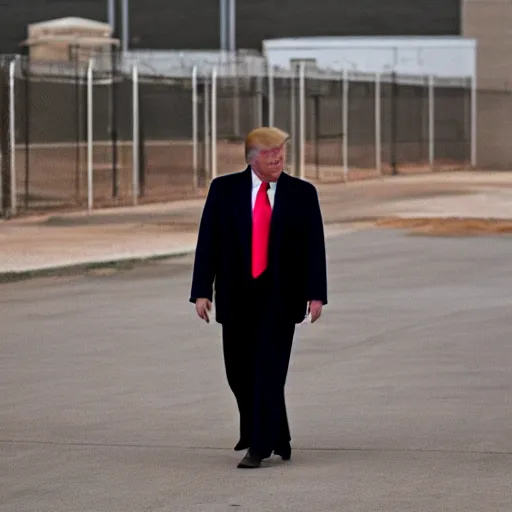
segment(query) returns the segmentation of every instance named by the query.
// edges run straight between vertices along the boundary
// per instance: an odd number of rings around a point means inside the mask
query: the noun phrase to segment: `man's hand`
[[[196,311],[199,317],[207,323],[209,323],[209,311],[211,311],[212,305],[212,304],[209,299],[203,298],[197,298],[196,301],[195,305],[196,307]]]
[[[315,323],[320,317],[322,313],[323,303],[322,301],[315,300],[311,300],[309,306],[309,312],[311,316],[311,323]]]

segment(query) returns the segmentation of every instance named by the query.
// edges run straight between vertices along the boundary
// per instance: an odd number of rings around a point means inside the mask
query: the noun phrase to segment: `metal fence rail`
[[[65,69],[35,66],[20,58],[0,62],[0,110],[2,133],[2,210],[10,214],[28,211],[62,208],[91,208],[198,196],[216,175],[241,170],[245,166],[243,146],[245,134],[258,125],[276,125],[290,133],[288,172],[299,177],[321,181],[362,179],[389,173],[399,173],[471,167],[476,164],[476,89],[470,81],[391,75],[334,74],[306,68],[304,64],[291,73],[270,69],[265,73],[251,73],[235,66],[203,71],[195,67],[187,76],[161,76],[142,74],[135,63],[129,73],[119,62],[109,69],[95,67],[94,62]]]

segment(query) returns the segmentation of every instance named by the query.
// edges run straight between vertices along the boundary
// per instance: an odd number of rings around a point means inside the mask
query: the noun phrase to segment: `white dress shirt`
[[[252,208],[254,209],[255,204],[258,191],[262,183],[262,182],[254,172],[251,168],[252,178]],[[267,193],[271,206],[273,209],[275,193],[277,184],[276,182],[269,182],[270,187]]]

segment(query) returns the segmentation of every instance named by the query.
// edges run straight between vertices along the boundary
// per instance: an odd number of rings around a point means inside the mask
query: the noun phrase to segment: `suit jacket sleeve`
[[[318,300],[327,305],[327,268],[325,242],[323,222],[317,190],[312,186],[308,189],[309,195],[307,214],[308,216],[306,223],[307,231],[307,266],[306,275],[307,281],[306,286],[307,300]]]
[[[206,298],[213,301],[213,284],[216,272],[217,255],[216,248],[218,209],[218,183],[215,179],[211,184],[204,207],[200,223],[197,243],[196,248],[191,290],[190,302],[195,303],[198,298]]]

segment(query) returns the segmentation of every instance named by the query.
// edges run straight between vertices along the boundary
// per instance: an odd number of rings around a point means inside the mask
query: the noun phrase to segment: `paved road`
[[[246,472],[235,469],[238,456],[231,450],[237,431],[235,408],[223,376],[218,326],[198,324],[187,301],[191,261],[186,258],[106,275],[28,281],[0,286],[0,511],[5,512],[216,512],[223,511],[386,512],[437,511],[484,512],[512,511],[512,379],[510,238],[461,239],[427,238],[384,230],[356,232],[329,240],[330,304],[321,323],[299,329],[287,392],[296,451],[290,464],[272,460],[260,471]]]

